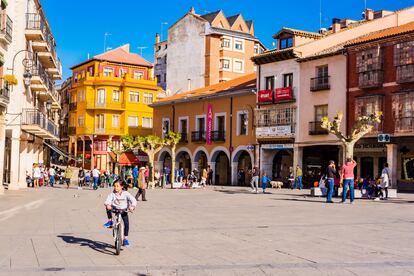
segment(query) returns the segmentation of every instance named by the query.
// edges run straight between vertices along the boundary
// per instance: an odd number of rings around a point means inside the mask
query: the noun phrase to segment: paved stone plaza
[[[218,187],[201,190],[150,190],[148,194],[149,202],[139,202],[138,210],[130,215],[131,227],[130,240],[132,246],[122,251],[120,256],[115,256],[113,252],[111,231],[101,226],[106,220],[103,202],[110,189],[101,189],[97,191],[55,188],[30,189],[6,192],[0,199],[0,275],[187,275],[414,275],[414,195],[402,194],[398,199],[381,202],[358,200],[355,205],[345,204],[326,205],[322,199],[303,196],[310,191],[271,190],[271,194],[252,194],[245,188],[222,188]]]

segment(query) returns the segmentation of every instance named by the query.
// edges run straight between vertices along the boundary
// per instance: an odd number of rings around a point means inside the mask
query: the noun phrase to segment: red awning
[[[140,165],[140,161],[139,161],[137,156],[132,152],[126,152],[121,154],[119,162],[120,165],[127,166]]]

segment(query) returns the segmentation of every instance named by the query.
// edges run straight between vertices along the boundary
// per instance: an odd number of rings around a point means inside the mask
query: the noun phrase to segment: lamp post
[[[23,75],[24,80],[24,84],[26,88],[30,85],[30,80],[31,82],[32,75],[30,71],[31,70],[33,66],[33,62],[32,57],[31,59],[29,55],[29,58],[24,58],[22,61],[23,67],[24,65],[25,72]],[[12,62],[12,69],[8,68],[8,70],[11,70],[11,73],[14,77],[15,63],[16,57],[21,53],[28,53],[30,56],[33,53],[27,50],[19,50],[14,56]]]

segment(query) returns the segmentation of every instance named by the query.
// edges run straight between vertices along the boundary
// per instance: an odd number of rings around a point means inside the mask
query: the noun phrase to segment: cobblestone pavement
[[[102,227],[106,219],[103,202],[110,189],[101,189],[97,191],[57,188],[42,188],[35,190],[7,191],[0,199],[0,275],[188,275],[414,275],[414,195],[402,194],[399,199],[377,202],[359,199],[355,204],[325,204],[322,199],[305,196],[309,191],[269,190],[270,194],[251,194],[247,188],[233,187],[210,187],[203,190],[148,190],[148,202],[139,202],[138,208],[131,216],[130,247],[122,251],[120,256],[115,256],[111,231]]]

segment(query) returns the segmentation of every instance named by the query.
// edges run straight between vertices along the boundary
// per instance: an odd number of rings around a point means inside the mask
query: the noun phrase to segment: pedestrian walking
[[[49,182],[51,187],[54,187],[55,182],[55,178],[56,172],[54,167],[52,166],[49,170]]]
[[[93,189],[97,191],[98,185],[99,180],[100,172],[96,167],[92,170],[93,184]]]
[[[170,176],[171,171],[169,167],[167,166],[165,166],[163,172],[165,179],[165,185],[168,185],[170,182],[169,176]]]
[[[298,163],[296,169],[295,188],[294,186],[295,190],[297,187],[300,191],[302,188],[302,179],[303,173],[301,168]]]
[[[145,183],[146,183],[148,184],[146,185],[151,184],[151,188],[153,189],[154,187],[154,183],[150,183],[149,179],[149,175],[150,171],[148,164],[147,166],[146,164],[144,174],[145,179]]]
[[[258,193],[258,189],[259,175],[259,171],[257,167],[253,167],[252,174],[252,178],[250,184],[251,184],[252,192]]]
[[[341,181],[343,184],[342,203],[346,203],[347,194],[347,190],[349,186],[350,195],[350,199],[351,205],[354,201],[355,196],[354,191],[354,168],[356,167],[357,163],[351,158],[347,158],[346,162],[342,167],[340,177]]]
[[[203,187],[204,189],[206,186],[208,175],[208,173],[206,169],[207,168],[203,168],[201,177],[201,181],[200,183]]]
[[[73,174],[73,173],[72,169],[68,166],[67,166],[65,171],[64,176],[67,187],[67,189],[69,189],[71,181]]]
[[[326,170],[327,181],[328,183],[327,198],[326,202],[329,203],[333,203],[332,198],[334,190],[334,178],[337,172],[336,171],[335,163],[332,159],[331,161],[330,159],[329,164]]]
[[[138,202],[140,196],[142,196],[142,201],[147,201],[146,196],[146,192],[147,184],[145,180],[145,172],[146,168],[145,167],[141,167],[139,170],[138,187],[138,191],[135,197],[135,198]]]
[[[138,167],[135,165],[132,172],[133,180],[133,188],[136,189],[138,188],[138,173],[139,175]]]
[[[388,165],[388,163],[385,163],[381,175],[381,197],[386,200],[388,199],[388,188],[390,185],[390,179],[391,179],[390,175],[390,171]],[[383,191],[385,191],[385,198],[383,192]]]
[[[39,187],[39,183],[41,176],[41,171],[39,166],[35,162],[33,170],[33,186],[34,188],[38,188]]]
[[[78,189],[82,189],[83,185],[84,187],[85,172],[83,168],[80,168],[79,172],[78,173]]]
[[[266,193],[265,191],[267,187],[270,182],[270,180],[267,175],[266,172],[263,172],[263,175],[261,181],[262,179],[262,189],[264,194]]]

